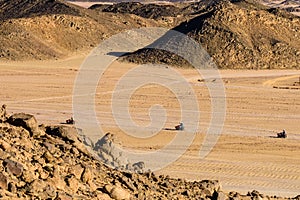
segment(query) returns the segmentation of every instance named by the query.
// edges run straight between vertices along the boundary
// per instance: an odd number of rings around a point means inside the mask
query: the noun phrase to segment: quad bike
[[[66,124],[74,124],[75,122],[72,116],[71,118],[66,120]]]
[[[277,133],[277,137],[280,138],[287,138],[287,135],[284,130],[283,132]]]
[[[183,123],[178,124],[180,125],[175,126],[176,131],[177,130],[182,130],[180,131],[184,130],[184,126]]]

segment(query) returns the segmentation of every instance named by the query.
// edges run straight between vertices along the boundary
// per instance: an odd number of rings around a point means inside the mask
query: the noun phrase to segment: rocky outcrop
[[[7,122],[14,126],[18,126],[22,127],[28,131],[30,132],[31,136],[39,136],[44,133],[43,132],[39,130],[37,122],[34,116],[29,114],[21,113],[18,113],[14,114],[7,119]]]
[[[43,125],[38,126],[32,115],[24,114],[16,114],[12,116],[7,116],[11,119],[23,119],[21,123],[16,123],[16,120],[8,120],[0,123],[0,198],[5,199],[117,199],[209,199],[213,200],[242,199],[264,199],[262,198],[274,199],[263,195],[256,191],[249,192],[246,196],[235,192],[227,193],[223,191],[219,182],[211,180],[195,181],[187,181],[180,179],[176,179],[163,175],[157,176],[154,172],[137,173],[127,172],[114,169],[94,158],[91,154],[80,147],[81,140],[73,126],[49,126]],[[105,151],[109,155],[108,151],[112,146],[108,145],[116,138],[111,134],[106,134],[94,147],[97,152]],[[37,127],[42,134],[37,137],[31,134],[32,127]],[[132,167],[142,166],[141,162]]]
[[[143,161],[131,164],[130,160],[125,159],[127,156],[122,154],[124,153],[119,149],[120,145],[120,143],[116,142],[116,140],[114,134],[108,133],[98,140],[93,148],[93,149],[101,160],[106,164],[116,169],[129,172],[142,173],[145,171],[145,165]]]

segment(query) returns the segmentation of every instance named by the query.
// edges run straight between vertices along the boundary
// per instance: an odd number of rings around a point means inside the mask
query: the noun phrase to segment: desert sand
[[[300,126],[299,122],[300,114],[300,90],[294,89],[277,89],[273,86],[281,86],[292,85],[300,74],[300,70],[269,70],[265,71],[229,70],[220,71],[226,90],[226,101],[227,105],[226,118],[222,134],[212,152],[204,159],[199,158],[198,153],[210,121],[210,109],[211,103],[207,88],[204,82],[198,81],[202,77],[193,69],[174,68],[178,73],[184,76],[195,91],[199,103],[200,119],[191,119],[190,123],[200,121],[199,131],[193,143],[183,156],[174,163],[156,173],[163,174],[168,174],[172,177],[184,178],[190,180],[216,179],[220,180],[224,190],[228,192],[232,190],[244,193],[255,189],[265,194],[289,197],[295,197],[300,192],[300,142]],[[84,56],[54,61],[0,62],[0,94],[1,104],[6,104],[10,113],[23,112],[34,114],[40,123],[51,124],[58,124],[63,122],[72,115],[72,94],[74,82]],[[134,138],[127,135],[114,123],[110,107],[113,90],[119,78],[134,65],[115,62],[105,73],[99,83],[96,93],[96,110],[99,121],[104,131],[115,133],[125,147],[142,150],[153,150],[161,148],[175,136],[176,132],[165,130],[160,131],[157,135],[147,139]],[[138,125],[144,125],[149,123],[148,109],[155,104],[163,105],[167,111],[168,117],[164,128],[172,128],[180,121],[180,111],[178,102],[174,95],[164,87],[150,84],[144,87],[140,87],[132,96],[130,102],[130,112],[133,119]],[[273,138],[281,129],[285,129],[288,135],[287,139]]]

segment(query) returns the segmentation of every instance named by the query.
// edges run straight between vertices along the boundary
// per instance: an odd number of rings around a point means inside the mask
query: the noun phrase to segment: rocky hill
[[[215,4],[216,0],[204,0],[197,2],[191,2],[187,3],[185,2],[169,4],[165,4],[147,3],[146,4],[137,2],[124,2],[112,4],[96,4],[92,5],[89,9],[93,10],[97,10],[98,12],[125,13],[133,14],[139,16],[146,18],[150,18],[158,20],[159,19],[165,19],[169,17],[178,18],[184,21],[186,18],[190,18],[190,15],[194,15],[206,9],[211,5]],[[186,17],[183,20],[182,17]]]
[[[27,0],[23,1],[17,0],[12,1],[4,0],[0,0],[0,59],[11,60],[21,60],[36,59],[40,60],[66,57],[78,53],[87,53],[94,47],[98,45],[100,41],[112,35],[131,28],[135,28],[143,26],[159,26],[154,20],[148,20],[134,15],[106,13],[97,13],[94,11],[71,5],[59,0]]]
[[[281,199],[279,198],[266,196],[256,191],[252,191],[245,195],[242,195],[236,192],[223,192],[220,182],[207,180],[190,182],[180,179],[175,179],[162,175],[158,176],[152,172],[136,173],[128,171],[119,171],[108,167],[104,164],[96,159],[90,153],[82,142],[82,137],[79,136],[75,127],[66,125],[59,125],[55,126],[47,125],[38,125],[36,120],[33,115],[22,113],[16,113],[10,116],[6,111],[6,107],[4,104],[0,109],[0,199],[7,199],[102,199],[127,199],[206,199],[210,200],[243,199]],[[111,134],[108,134],[99,141],[105,141],[106,149],[112,143]],[[299,200],[299,196],[293,198]],[[103,151],[98,148],[98,151]]]
[[[200,43],[212,57],[219,68],[233,68],[262,69],[285,68],[300,68],[300,18],[285,11],[278,8],[272,8],[263,6],[250,0],[236,1],[219,1],[207,8],[202,12],[173,28],[175,30],[188,35]],[[129,55],[121,60],[125,60],[140,63],[148,62],[155,63],[165,63],[173,65],[180,66],[185,63],[179,59],[170,60],[170,55],[151,49],[144,49]],[[170,38],[166,43],[173,39]]]
[[[212,57],[219,68],[271,69],[276,68],[300,68],[300,18],[278,8],[269,8],[251,0],[212,0],[190,3],[175,3],[171,5],[164,5],[133,3],[123,3],[111,5],[96,5],[89,9],[85,9],[59,0],[16,0],[12,1],[0,0],[0,59],[8,60],[49,59],[57,59],[81,53],[87,54],[91,49],[99,44],[102,40],[122,31],[134,28],[150,26],[155,27],[165,27],[176,30],[190,36],[200,43]],[[136,62],[160,62],[178,66],[187,65],[181,59],[169,54],[151,50],[142,50],[127,56],[124,60]]]

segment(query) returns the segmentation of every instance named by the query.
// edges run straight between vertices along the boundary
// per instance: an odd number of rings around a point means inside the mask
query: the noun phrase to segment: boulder
[[[217,200],[228,200],[229,198],[224,192],[220,191],[219,192],[215,192],[215,196]]]
[[[93,177],[92,170],[90,167],[86,166],[82,174],[81,179],[84,183],[90,182],[88,181],[92,180]]]
[[[72,192],[76,193],[78,191],[79,187],[79,183],[75,176],[73,175],[72,175],[66,178],[67,187],[68,186],[71,190]]]
[[[84,171],[84,168],[79,164],[75,165],[74,165],[69,168],[68,172],[69,174],[73,174],[77,179],[81,179],[83,171]]]
[[[73,143],[79,142],[78,137],[77,129],[75,127],[63,126],[47,126],[46,128],[46,132],[47,134],[57,136],[65,140],[66,141]]]
[[[44,191],[44,190],[47,186],[46,182],[45,182],[41,180],[37,179],[35,180],[31,183],[29,187],[29,191],[33,194],[35,194],[37,196]]]
[[[114,186],[106,184],[104,188],[107,193],[108,193],[110,197],[116,200],[129,200],[131,195],[130,194],[129,192],[125,190],[120,186]]]
[[[32,168],[31,170],[27,170],[23,172],[22,177],[22,178],[25,182],[30,183],[32,182],[38,178],[38,175],[34,173],[34,171]]]
[[[0,189],[4,189],[7,190],[8,188],[8,184],[7,177],[2,173],[0,173]]]
[[[11,147],[11,145],[7,142],[1,139],[0,140],[0,148],[1,148],[6,151],[8,151]]]
[[[23,165],[15,161],[14,161],[7,159],[4,162],[4,163],[8,172],[16,176],[17,177],[21,176],[23,171]]]
[[[212,197],[214,193],[214,192],[218,192],[221,191],[221,186],[219,182],[220,181],[214,180],[204,180],[200,181],[199,185],[200,189],[202,189],[204,193],[208,196]]]
[[[31,136],[40,136],[42,133],[43,132],[39,130],[36,118],[32,115],[23,113],[16,113],[9,117],[7,121],[8,123],[14,126],[18,126],[22,127],[30,132]]]

